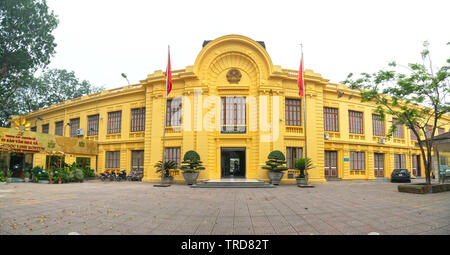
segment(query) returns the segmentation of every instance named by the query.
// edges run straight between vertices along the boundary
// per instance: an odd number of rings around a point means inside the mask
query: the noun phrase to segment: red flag
[[[304,88],[303,71],[303,53],[302,55],[300,65],[298,76],[298,80],[299,92],[300,97],[303,97],[304,92]]]
[[[170,49],[169,47],[168,56],[168,63],[166,73],[167,82],[166,80],[167,88],[166,88],[167,90],[167,95],[169,94],[172,88],[172,82],[171,71],[170,54]]]

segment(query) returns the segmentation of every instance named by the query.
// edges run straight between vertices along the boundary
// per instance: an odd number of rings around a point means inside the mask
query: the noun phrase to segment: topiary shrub
[[[199,171],[197,170],[202,170],[206,169],[202,166],[202,161],[200,161],[200,157],[198,153],[192,150],[186,152],[184,156],[182,164],[185,164],[180,167],[180,170],[184,171],[186,173],[193,173]]]
[[[82,169],[77,168],[76,170],[75,168],[74,175],[74,180],[77,181],[82,181],[84,177],[84,175]]]
[[[266,166],[264,166],[261,168],[274,172],[279,172],[284,171],[289,169],[285,166],[283,165],[287,163],[285,159],[286,159],[284,155],[281,151],[277,150],[274,151],[272,151],[268,156],[268,161],[264,162],[266,163]]]

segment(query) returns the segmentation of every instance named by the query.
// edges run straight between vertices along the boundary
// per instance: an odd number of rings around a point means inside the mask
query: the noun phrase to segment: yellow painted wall
[[[268,181],[267,172],[261,168],[266,160],[269,153],[274,150],[286,151],[286,147],[305,147],[305,126],[297,127],[285,127],[285,98],[298,98],[297,71],[282,68],[273,64],[267,51],[255,41],[247,37],[236,35],[228,35],[209,42],[199,53],[193,65],[173,72],[173,88],[168,99],[183,96],[182,131],[166,128],[166,147],[181,147],[181,158],[186,151],[193,149],[198,152],[207,169],[201,172],[198,180],[215,179],[221,178],[220,160],[220,151],[222,147],[246,147],[246,178],[253,178]],[[125,169],[129,172],[131,165],[131,151],[136,150],[144,150],[144,182],[157,182],[161,178],[156,174],[153,165],[162,158],[165,77],[162,71],[158,70],[148,76],[138,84],[115,89],[75,99],[31,113],[26,117],[33,123],[37,123],[39,133],[43,124],[50,123],[50,133],[54,134],[54,122],[62,120],[66,123],[73,118],[80,117],[80,127],[85,129],[84,138],[98,142],[99,149],[98,162],[92,157],[93,166],[99,174],[105,170],[105,151],[120,151],[120,170]],[[315,168],[309,172],[310,182],[325,182],[324,169],[324,150],[334,150],[338,151],[338,177],[344,180],[353,180],[358,179],[369,180],[374,179],[374,153],[385,153],[385,177],[389,177],[394,165],[393,154],[398,153],[405,153],[409,169],[411,164],[409,154],[421,154],[409,138],[409,130],[404,130],[405,140],[386,140],[385,144],[378,143],[378,138],[372,136],[372,112],[376,107],[370,103],[361,103],[358,93],[345,86],[331,83],[320,75],[306,69],[305,74],[307,121],[306,125],[307,135],[308,157],[312,158]],[[247,132],[243,134],[223,134],[217,129],[200,128],[206,123],[211,123],[213,127],[220,123],[220,96],[245,96],[248,102],[256,102],[256,108],[247,103]],[[339,108],[339,132],[326,132],[323,127],[323,106]],[[348,134],[348,110],[364,111],[364,135]],[[146,107],[146,117],[145,132],[130,132],[131,109]],[[107,112],[122,110],[122,129],[120,134],[107,134]],[[350,170],[350,162],[343,159],[350,158],[350,151],[364,151],[366,156],[366,170],[357,172]],[[88,115],[100,114],[99,136],[86,136]],[[236,84],[229,83],[225,75],[232,68],[238,69],[242,75],[240,82]],[[286,173],[283,179],[283,183],[294,183],[296,179],[288,179]],[[175,182],[184,182],[183,175],[179,174],[175,176]],[[42,158],[35,156],[35,164],[41,164]],[[390,116],[386,122],[386,133],[390,124]],[[323,139],[325,133],[331,135],[328,140]],[[69,127],[66,126],[65,135],[69,136]],[[279,128],[263,129],[268,125]],[[263,103],[268,105],[267,110],[262,108]],[[36,121],[38,116],[42,117],[44,121]],[[424,167],[422,162],[422,175],[424,175]],[[444,131],[449,131],[448,123]],[[450,119],[441,121],[446,124]]]

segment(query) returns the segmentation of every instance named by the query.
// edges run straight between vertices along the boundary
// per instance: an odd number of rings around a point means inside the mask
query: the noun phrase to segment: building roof
[[[440,135],[435,136],[433,139],[434,140],[439,140],[450,139],[450,131],[445,133],[444,133]]]

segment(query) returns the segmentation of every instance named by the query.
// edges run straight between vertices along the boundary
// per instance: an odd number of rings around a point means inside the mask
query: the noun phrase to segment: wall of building
[[[361,103],[358,93],[345,86],[331,83],[309,69],[305,71],[305,92],[307,117],[306,130],[304,123],[300,127],[285,126],[285,98],[299,98],[297,83],[298,72],[273,65],[267,52],[259,43],[242,36],[233,35],[222,37],[210,42],[200,52],[193,66],[189,66],[185,69],[173,72],[173,88],[168,99],[183,97],[182,130],[166,127],[165,147],[181,147],[181,158],[187,150],[194,150],[199,153],[207,170],[201,172],[198,180],[215,179],[221,178],[220,150],[225,147],[246,147],[246,178],[253,178],[268,181],[267,172],[261,168],[266,160],[269,153],[274,150],[286,151],[286,147],[305,147],[305,129],[307,133],[307,145],[308,157],[312,158],[315,168],[309,172],[310,182],[325,182],[324,165],[324,150],[338,151],[338,177],[344,180],[374,180],[374,153],[383,153],[385,157],[385,177],[389,177],[394,165],[394,154],[405,153],[408,169],[411,164],[410,155],[420,153],[409,136],[409,130],[404,129],[405,139],[390,139],[383,144],[378,143],[380,138],[372,135],[372,115],[375,105],[371,103]],[[40,133],[43,124],[50,124],[50,134],[54,133],[55,122],[62,120],[67,123],[73,118],[80,118],[80,127],[85,129],[84,138],[98,142],[99,150],[97,160],[93,156],[90,162],[95,162],[97,173],[105,171],[105,155],[107,151],[120,151],[120,170],[125,169],[129,171],[131,166],[131,154],[133,150],[144,150],[144,181],[153,182],[161,180],[152,165],[162,159],[164,121],[165,83],[164,73],[158,70],[136,85],[106,91],[72,100],[31,113],[27,117],[32,123],[36,122]],[[220,96],[242,96],[247,98],[246,118],[248,131],[244,134],[221,134],[220,129]],[[339,108],[339,132],[324,131],[323,106]],[[348,110],[355,110],[364,112],[364,134],[360,135],[350,134],[348,128]],[[130,132],[131,109],[146,107],[145,132]],[[107,120],[108,112],[122,110],[122,129],[120,134],[107,134]],[[350,158],[351,151],[365,151],[365,171],[354,171],[350,169],[350,162],[343,159]],[[98,136],[86,136],[87,116],[100,113],[99,132]],[[230,83],[225,75],[232,67],[241,72],[242,77],[239,83]],[[182,175],[178,173],[175,177],[175,182],[184,182]],[[293,183],[296,179],[288,179],[285,173],[283,183]],[[385,129],[387,133],[392,117],[388,116]],[[40,157],[35,157],[35,163],[43,162]],[[69,136],[69,127],[65,126],[65,135]],[[325,132],[329,135],[329,140],[324,139]],[[37,120],[38,116],[43,117],[42,121]],[[441,123],[448,123],[447,118]],[[449,131],[449,124],[444,130]],[[422,161],[422,176],[424,167]]]

